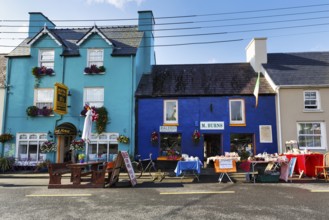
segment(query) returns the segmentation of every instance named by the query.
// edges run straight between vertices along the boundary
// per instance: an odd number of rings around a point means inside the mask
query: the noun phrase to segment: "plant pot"
[[[79,161],[80,163],[84,163],[84,159],[80,159]]]

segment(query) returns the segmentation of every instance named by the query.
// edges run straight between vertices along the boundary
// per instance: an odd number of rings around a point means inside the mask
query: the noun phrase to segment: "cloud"
[[[95,2],[96,3],[107,3],[112,5],[116,7],[116,8],[123,9],[126,5],[127,4],[131,2],[135,2],[138,6],[139,5],[144,1],[146,0],[88,0],[88,3],[91,4]]]

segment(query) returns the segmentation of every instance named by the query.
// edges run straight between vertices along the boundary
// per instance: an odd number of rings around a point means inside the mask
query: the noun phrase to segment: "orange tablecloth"
[[[181,160],[182,156],[181,158],[180,156],[175,158],[176,159],[172,159],[167,156],[161,156],[157,157],[157,159],[158,160],[165,161],[163,160],[168,161],[166,160],[173,161],[177,161]]]
[[[305,175],[311,177],[315,177],[315,166],[319,166],[323,165],[323,154],[288,154],[284,155],[290,160],[292,157],[296,157],[297,158],[296,163],[294,170],[295,173],[300,174],[303,170]]]

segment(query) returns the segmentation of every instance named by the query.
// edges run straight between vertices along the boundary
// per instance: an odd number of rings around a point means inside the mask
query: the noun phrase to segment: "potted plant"
[[[83,154],[79,154],[78,157],[78,159],[80,163],[84,163],[85,155]]]
[[[198,143],[200,140],[201,135],[199,131],[197,130],[195,130],[192,135],[192,139],[194,143]]]
[[[97,74],[104,73],[106,69],[105,68],[104,66],[99,66],[99,67],[96,65],[91,65],[90,67],[86,67],[84,70],[84,73],[87,74]]]
[[[41,162],[37,164],[35,169],[34,172],[44,172],[48,171],[48,165],[51,163],[50,160],[44,160],[46,161],[41,161]]]
[[[56,152],[57,148],[57,147],[53,141],[49,140],[49,141],[44,142],[41,146],[40,148],[41,152],[46,153],[52,152]]]

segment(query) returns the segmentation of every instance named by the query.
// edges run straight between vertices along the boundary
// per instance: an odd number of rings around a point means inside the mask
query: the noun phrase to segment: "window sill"
[[[87,73],[83,72],[84,75],[104,75],[105,73],[106,72],[94,73]]]
[[[240,127],[245,126],[247,125],[244,123],[242,124],[231,124],[228,126],[242,126]]]
[[[305,109],[304,108],[303,113],[321,113],[325,112],[321,109],[315,109],[313,110],[309,109],[311,110]]]
[[[164,123],[163,126],[178,126],[180,124],[176,123],[170,124],[166,123]]]

